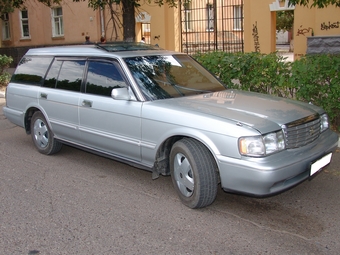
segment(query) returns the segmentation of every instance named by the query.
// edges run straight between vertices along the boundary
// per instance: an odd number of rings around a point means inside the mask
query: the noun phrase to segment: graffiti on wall
[[[296,36],[302,35],[305,36],[305,34],[310,34],[310,32],[313,37],[313,29],[310,27],[306,28],[302,28],[302,27],[301,25],[299,29],[297,29],[297,33]]]
[[[257,23],[256,21],[254,25],[253,23],[252,35],[254,40],[255,52],[260,52],[260,48],[259,37],[258,32]]]
[[[340,28],[340,21],[335,22],[331,23],[330,20],[327,25],[326,22],[321,23],[321,30],[328,30],[333,29]],[[297,36],[302,35],[306,36],[304,35],[308,34],[314,36],[314,33],[313,28],[310,27],[306,28],[302,28],[302,26],[301,25],[299,29],[297,29]]]
[[[321,30],[327,30],[332,29],[339,28],[340,22],[340,21],[336,21],[338,22],[332,22],[334,23],[328,22],[328,26],[325,22],[321,23]]]

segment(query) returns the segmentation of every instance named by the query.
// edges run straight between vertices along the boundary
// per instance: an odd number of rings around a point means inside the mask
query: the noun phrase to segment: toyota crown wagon
[[[134,43],[114,43],[110,44],[52,47],[30,49],[19,63],[6,90],[6,106],[2,109],[8,120],[25,129],[26,133],[31,135],[34,145],[40,153],[49,155],[58,152],[66,144],[150,171],[154,180],[161,175],[170,175],[180,200],[190,208],[206,207],[214,201],[219,187],[225,191],[258,197],[264,197],[280,193],[315,175],[331,161],[332,153],[337,146],[338,136],[330,130],[327,114],[319,107],[301,102],[262,94],[229,89],[191,57],[182,53],[167,51],[151,45]]]

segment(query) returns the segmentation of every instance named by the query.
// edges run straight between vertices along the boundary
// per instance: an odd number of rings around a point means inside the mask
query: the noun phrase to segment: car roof
[[[118,42],[111,42],[113,43],[100,44],[80,45],[62,46],[58,46],[37,48],[33,48],[28,51],[25,55],[33,55],[56,56],[85,56],[89,57],[93,56],[100,57],[100,56],[105,57],[110,57],[114,56],[122,58],[135,56],[156,55],[183,54],[178,52],[164,50],[155,45],[140,43]]]

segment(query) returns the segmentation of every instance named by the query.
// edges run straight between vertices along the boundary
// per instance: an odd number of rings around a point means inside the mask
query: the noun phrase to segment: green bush
[[[7,86],[8,83],[10,78],[10,74],[9,73],[5,71],[10,65],[10,64],[13,60],[12,57],[9,57],[5,55],[0,55],[0,87],[3,86]]]
[[[195,59],[206,67],[211,72],[221,79],[220,80],[230,88],[235,88],[243,90],[265,93],[310,102],[323,108],[328,114],[334,129],[340,132],[340,78],[338,74],[340,70],[340,60],[339,55],[309,55],[293,62],[285,62],[284,57],[274,53],[269,54],[251,53],[235,53],[214,52],[205,54],[199,53],[194,56]]]
[[[309,102],[322,107],[327,112],[334,127],[338,132],[340,127],[340,79],[339,75],[340,69],[340,55],[333,55],[322,54],[318,55],[309,55],[297,61],[293,62],[292,67],[291,83],[296,87],[296,98],[302,101]]]
[[[268,55],[257,53],[235,53],[213,52],[211,53],[201,54],[199,53],[194,56],[196,60],[202,64],[211,72],[221,79],[221,81],[229,87],[238,89],[271,94],[283,97],[292,97],[289,81],[291,62],[283,62],[284,58],[274,53]]]

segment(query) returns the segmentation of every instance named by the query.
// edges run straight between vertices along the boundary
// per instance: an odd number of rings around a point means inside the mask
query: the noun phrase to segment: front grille
[[[286,144],[286,148],[289,149],[298,148],[306,145],[312,142],[320,136],[321,130],[321,121],[319,116],[320,115],[316,114],[287,124],[282,127],[285,136]]]

